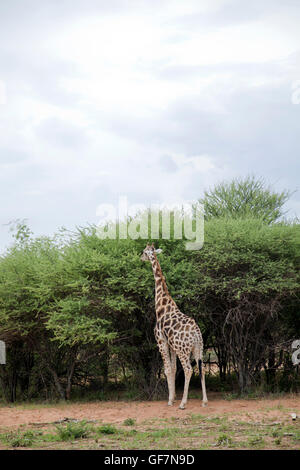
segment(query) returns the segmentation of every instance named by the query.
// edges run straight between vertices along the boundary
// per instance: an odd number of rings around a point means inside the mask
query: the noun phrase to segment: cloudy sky
[[[6,223],[16,219],[26,219],[36,235],[54,233],[61,225],[69,228],[98,221],[96,208],[103,203],[117,204],[119,196],[127,196],[129,204],[137,203],[176,202],[196,199],[208,188],[220,181],[251,173],[264,178],[277,191],[285,188],[296,191],[287,205],[291,216],[300,215],[299,171],[300,121],[300,0],[252,0],[248,2],[239,0],[11,0],[0,2],[0,194],[1,200],[0,223],[0,251],[12,240]]]

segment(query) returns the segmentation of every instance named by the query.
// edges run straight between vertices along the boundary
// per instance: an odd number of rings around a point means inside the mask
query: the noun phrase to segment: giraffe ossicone
[[[202,366],[203,354],[203,341],[200,329],[195,320],[182,313],[169,293],[166,282],[156,255],[163,251],[160,249],[155,249],[153,242],[152,245],[148,244],[144,250],[141,257],[141,261],[150,261],[152,267],[155,283],[155,297],[156,323],[154,331],[155,336],[164,364],[164,369],[168,384],[169,394],[169,398],[168,405],[173,405],[175,398],[176,361],[178,356],[183,368],[185,377],[185,382],[183,396],[179,408],[184,409],[187,402],[188,394],[189,384],[193,371],[191,364],[191,357],[193,357],[198,365],[201,379],[202,393],[202,406],[207,405],[207,399],[205,381],[205,373]]]

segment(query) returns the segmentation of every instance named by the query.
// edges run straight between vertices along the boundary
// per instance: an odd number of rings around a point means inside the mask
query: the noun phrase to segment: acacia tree
[[[10,385],[9,396],[15,400],[17,384],[21,376],[20,371],[29,356],[33,358],[32,367],[38,367],[42,382],[52,381],[60,398],[69,398],[74,374],[79,364],[85,360],[92,346],[95,354],[99,354],[106,343],[115,337],[116,333],[111,330],[109,320],[105,319],[103,313],[104,305],[101,301],[94,305],[92,290],[89,280],[76,255],[76,243],[58,244],[56,239],[44,238],[32,239],[25,237],[17,243],[1,258],[0,267],[0,338],[6,341],[8,348],[8,367],[2,373],[2,382]],[[7,375],[7,370],[13,378],[13,383]],[[21,353],[17,354],[21,347]]]
[[[97,298],[102,298],[106,308],[106,317],[111,322],[112,328],[118,335],[115,341],[111,342],[108,350],[111,361],[122,369],[127,376],[127,380],[133,382],[138,387],[141,398],[153,399],[158,396],[161,390],[165,388],[165,384],[161,377],[162,361],[154,337],[155,315],[155,286],[151,266],[141,262],[140,257],[146,243],[143,239],[133,240],[129,239],[121,240],[102,240],[98,238],[94,229],[81,233],[80,246],[89,252],[101,253],[106,261],[106,270],[103,278],[99,284],[99,276],[103,269],[99,269],[99,265],[89,272],[89,277],[92,281]],[[185,257],[186,252],[182,240],[172,241],[160,239],[153,241],[163,249],[162,261],[168,273],[168,283],[170,289],[177,288],[184,273],[186,278],[191,270]]]
[[[230,182],[223,182],[216,185],[211,189],[204,192],[204,197],[199,200],[204,206],[205,215],[207,220],[213,217],[248,218],[259,218],[269,224],[276,221],[283,216],[285,212],[283,207],[291,195],[290,191],[277,192],[268,187],[263,179],[250,176],[234,179]]]
[[[202,313],[213,341],[222,345],[237,372],[241,391],[247,390],[265,363],[268,350],[275,351],[280,344],[292,339],[283,326],[284,308],[299,295],[299,270],[300,226],[295,224],[274,224],[270,226],[257,219],[227,219],[216,218],[206,222],[205,241],[202,250],[194,253],[194,260],[197,277],[193,299],[199,298],[203,307]],[[279,327],[281,335],[280,340],[278,336]]]
[[[8,343],[8,365],[0,371],[3,385],[9,389],[8,399],[16,399],[16,385],[22,390],[32,386],[37,397],[42,388],[55,387],[57,394],[64,399],[70,396],[72,384],[97,383],[99,375],[107,379],[109,371],[116,366],[118,379],[133,380],[139,388],[143,398],[154,398],[163,382],[160,378],[162,365],[153,334],[155,319],[153,274],[150,266],[140,261],[140,256],[145,244],[145,240],[101,240],[93,227],[81,230],[70,239],[48,238],[32,239],[29,231],[21,227],[14,246],[0,258],[0,337]],[[265,224],[265,220],[243,216],[239,218],[210,217],[205,224],[205,242],[202,250],[193,252],[185,250],[185,241],[159,238],[153,242],[163,250],[160,260],[171,294],[182,311],[194,317],[201,327],[205,344],[216,348],[223,377],[229,360],[237,371],[241,390],[246,390],[256,378],[263,365],[269,369],[278,363],[277,350],[283,342],[298,337],[300,321],[299,314],[299,225],[284,223]]]

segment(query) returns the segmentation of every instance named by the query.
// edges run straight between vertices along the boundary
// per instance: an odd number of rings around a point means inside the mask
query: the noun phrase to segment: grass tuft
[[[137,420],[130,418],[128,418],[124,420],[123,424],[126,426],[131,426],[135,425],[136,421]]]
[[[106,424],[108,425],[103,425],[96,428],[97,435],[98,434],[105,434],[109,435],[116,434],[119,432],[117,428],[110,424]]]

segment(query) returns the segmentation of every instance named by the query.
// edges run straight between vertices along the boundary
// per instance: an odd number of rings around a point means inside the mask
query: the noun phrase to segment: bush
[[[75,423],[71,422],[66,424],[67,425],[62,425],[56,426],[56,432],[58,436],[61,441],[67,441],[79,439],[83,438],[87,438],[89,436],[90,432],[85,421],[80,421],[82,422]]]

